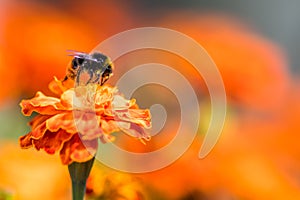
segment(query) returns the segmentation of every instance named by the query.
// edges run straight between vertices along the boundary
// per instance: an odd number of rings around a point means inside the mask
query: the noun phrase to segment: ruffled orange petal
[[[97,87],[97,85],[90,85],[88,86],[82,86],[74,88],[72,88],[64,92],[61,96],[61,103],[67,108],[85,110],[95,110],[96,103],[95,98],[96,91]]]
[[[73,109],[72,108],[74,105],[74,101],[73,103],[74,96],[75,94],[73,89],[71,89],[66,91],[60,96],[61,102],[61,104],[65,106],[67,108]]]
[[[32,143],[32,139],[29,134],[26,134],[26,135],[19,137],[19,142],[20,146],[22,149],[26,149],[31,147],[33,146]]]
[[[53,132],[47,131],[42,138],[37,140],[33,140],[33,144],[36,149],[38,150],[43,149],[49,154],[53,154],[57,151],[61,149],[64,142],[69,141],[72,136],[74,134],[72,134],[60,129],[59,131],[55,132]]]
[[[74,111],[74,113],[75,119],[74,117],[76,128],[77,126],[77,130],[80,134],[80,137],[84,140],[92,140],[102,135],[103,133],[102,129],[100,127],[100,116],[98,116],[94,113],[86,113],[82,111]]]
[[[48,130],[52,132],[55,132],[59,130],[60,129],[62,129],[68,132],[69,133],[73,133],[73,134],[78,132],[77,128],[74,122],[73,113],[70,111],[62,113],[53,116],[46,121],[46,125]]]
[[[42,92],[37,92],[36,96],[33,98],[29,100],[22,100],[20,104],[20,105],[22,109],[22,113],[26,116],[29,116],[33,113],[31,112],[36,112],[41,114],[44,115],[53,115],[58,113],[65,109],[60,103],[60,99],[52,97],[45,96]]]
[[[97,93],[95,95],[95,100],[96,104],[102,106],[100,105],[104,105],[102,104],[106,102],[111,102],[113,100],[114,96],[115,93],[116,95],[117,89],[118,88],[107,86],[101,86],[97,88]]]
[[[44,122],[36,126],[30,133],[30,137],[33,139],[38,139],[42,137],[43,137],[43,136],[47,129],[46,125],[46,121],[44,121]]]
[[[120,130],[116,122],[112,120],[101,120],[101,125],[100,123],[101,129],[102,129],[104,134],[108,134],[119,131]]]
[[[128,100],[123,97],[124,96],[119,95],[115,95],[113,99],[112,104],[114,110],[123,110],[128,108],[132,105],[130,104],[134,104],[135,102],[134,98],[133,100]]]
[[[74,81],[73,81],[69,79],[63,82],[59,80],[55,77],[54,76],[54,80],[49,83],[48,88],[55,94],[59,95],[59,96],[63,94],[64,92],[70,88],[74,87]]]
[[[109,134],[102,134],[100,137],[100,141],[105,144],[106,143],[113,142],[115,139],[115,137]]]
[[[146,128],[151,128],[151,118],[150,111],[148,109],[144,110],[138,109],[130,109],[128,110],[129,116],[127,117],[129,117],[131,122],[134,123],[141,125]]]
[[[98,139],[93,139],[95,140],[83,140],[82,147],[81,145],[76,148],[72,153],[71,156],[70,156],[73,161],[78,162],[85,162],[93,158],[95,155],[97,151],[98,147]]]
[[[44,122],[52,116],[49,115],[39,115],[35,116],[29,123],[29,126],[30,124],[32,130],[33,130],[39,125]]]
[[[98,146],[98,142],[95,138],[95,140],[85,141],[84,144],[82,142],[78,134],[76,134],[72,136],[72,137],[69,141],[65,142],[62,149],[61,148],[60,154],[61,160],[63,164],[68,165],[72,163],[73,161],[80,162],[85,162],[93,158],[93,157],[96,153]]]
[[[43,137],[47,129],[46,126],[46,122],[44,121],[43,123],[36,125],[36,126],[32,131],[25,135],[20,137],[19,140],[19,141],[21,148],[28,148],[32,147],[34,138],[35,140],[39,139]]]
[[[113,120],[120,121],[129,122],[137,124],[142,126],[146,128],[151,128],[150,113],[150,111],[148,110],[132,109],[128,109],[130,110],[119,110],[114,112],[115,119]]]
[[[138,138],[141,142],[145,144],[144,140],[149,141],[151,138],[151,136],[145,132],[145,130],[140,126],[134,123],[121,122],[117,122],[118,125],[121,130],[128,135],[132,137]]]

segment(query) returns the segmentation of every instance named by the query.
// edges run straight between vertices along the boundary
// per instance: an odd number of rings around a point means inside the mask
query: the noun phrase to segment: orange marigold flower
[[[29,116],[34,112],[39,113],[29,124],[32,130],[28,134],[21,136],[19,140],[22,148],[35,147],[37,150],[44,149],[47,153],[52,154],[59,151],[61,160],[63,164],[68,165],[74,161],[79,162],[84,162],[92,159],[97,150],[99,137],[103,143],[108,142],[113,140],[112,132],[122,131],[131,136],[138,138],[143,142],[149,140],[150,136],[145,132],[144,128],[151,128],[150,113],[148,109],[143,110],[138,107],[134,99],[128,101],[118,92],[117,88],[108,86],[102,86],[95,84],[91,84],[74,88],[68,87],[60,81],[55,78],[49,85],[50,90],[59,97],[54,97],[46,96],[41,92],[37,92],[34,98],[27,100],[23,100],[20,104],[24,115]]]

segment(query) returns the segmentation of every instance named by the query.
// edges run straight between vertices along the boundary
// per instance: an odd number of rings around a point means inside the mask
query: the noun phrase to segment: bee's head
[[[79,66],[83,64],[84,60],[84,58],[78,57],[74,57],[72,61],[71,66],[73,70],[77,70],[79,67]]]
[[[109,57],[108,57],[105,55],[98,52],[96,52],[91,55],[92,57],[98,61],[95,61],[99,63],[101,67],[96,69],[96,74],[101,76],[99,82],[102,86],[112,75],[112,74],[114,67],[112,62]]]

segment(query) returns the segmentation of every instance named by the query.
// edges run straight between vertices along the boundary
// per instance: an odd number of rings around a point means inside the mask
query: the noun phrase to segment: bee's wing
[[[80,52],[73,50],[67,50],[67,52],[69,52],[68,56],[71,56],[81,58],[85,58],[89,57],[89,54],[84,52]]]
[[[98,62],[97,59],[91,57],[91,55],[87,53],[83,52],[81,52],[73,50],[67,50],[67,52],[71,52],[67,55],[70,56],[72,56],[76,58],[82,58],[84,59],[93,61]]]

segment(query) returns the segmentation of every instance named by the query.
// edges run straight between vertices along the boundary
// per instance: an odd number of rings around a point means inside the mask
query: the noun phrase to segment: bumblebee
[[[98,52],[94,52],[90,54],[82,52],[70,51],[72,53],[68,55],[73,57],[73,58],[68,68],[67,67],[67,72],[65,78],[64,77],[63,82],[68,80],[69,79],[75,81],[75,86],[86,85],[90,83],[96,83],[102,85],[112,76],[113,68],[114,68],[113,64],[110,59],[110,58],[103,54]]]

